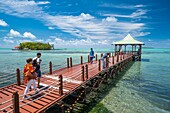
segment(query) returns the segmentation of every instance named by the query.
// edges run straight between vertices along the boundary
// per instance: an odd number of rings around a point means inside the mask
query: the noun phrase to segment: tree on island
[[[45,44],[47,43],[33,42],[22,42],[21,44],[20,42],[19,49],[21,50],[25,49],[25,48],[33,50],[51,50],[52,48],[52,47],[49,43]]]

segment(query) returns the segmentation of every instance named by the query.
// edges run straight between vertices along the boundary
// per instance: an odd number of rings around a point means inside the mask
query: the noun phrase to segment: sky
[[[0,0],[0,48],[4,48],[8,47],[12,48],[22,42],[40,42],[54,44],[56,48],[71,48],[96,47],[98,48],[109,47],[113,46],[111,44],[117,41],[122,39],[129,33],[137,40],[145,42],[145,46],[153,47],[157,47],[170,48],[170,32],[169,28],[170,24],[170,0],[65,0],[67,1],[61,0]]]

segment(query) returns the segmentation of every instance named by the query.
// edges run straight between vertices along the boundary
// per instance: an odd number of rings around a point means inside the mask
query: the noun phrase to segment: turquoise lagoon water
[[[22,71],[25,64],[27,58],[33,58],[36,56],[37,52],[41,52],[42,54],[42,58],[41,56],[42,61],[41,68],[42,72],[47,73],[49,70],[49,62],[52,61],[53,65],[53,70],[58,69],[62,67],[66,67],[66,59],[70,57],[72,57],[73,63],[73,65],[76,64],[80,63],[80,56],[83,56],[83,62],[87,62],[88,55],[89,53],[89,49],[65,49],[55,50],[37,51],[22,51],[0,48],[0,86],[1,87],[5,85],[10,84],[16,81],[16,75],[14,74],[8,75],[11,73],[15,73],[16,68],[18,68]],[[112,49],[93,49],[95,50],[95,54],[97,54],[105,52],[111,52],[114,50]],[[4,76],[8,78],[10,78],[13,80],[8,79],[6,82]]]
[[[116,87],[111,88],[107,95],[100,101],[109,111],[116,113],[170,113],[170,49],[143,49],[142,60],[141,62],[135,62],[125,73],[121,79],[116,85]],[[20,68],[22,70],[25,63],[25,59],[30,57],[34,57],[38,51],[13,51],[9,49],[0,49],[0,87],[15,82],[15,75],[13,74],[7,76],[14,76],[11,80],[5,83],[3,76],[9,73],[14,73],[16,68]],[[87,49],[68,49],[66,50],[60,50],[40,51],[42,54],[42,67],[44,72],[48,72],[48,65],[49,61],[53,61],[53,69],[60,68],[66,66],[65,62],[67,57],[73,57],[73,64],[80,63],[80,56],[83,56],[83,60],[87,62],[87,57],[89,50]],[[113,52],[113,49],[94,49],[98,54],[106,52]]]
[[[97,104],[101,103],[105,106],[104,107],[108,109],[108,111],[116,113],[170,113],[170,49],[144,49],[143,52],[142,57],[142,61],[140,62],[136,62],[127,70],[123,76],[116,85],[117,86],[110,89],[109,93]],[[92,110],[93,112],[98,107],[94,107]]]

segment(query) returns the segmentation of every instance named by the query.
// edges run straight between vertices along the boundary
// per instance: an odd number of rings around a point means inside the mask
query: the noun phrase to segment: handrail
[[[46,89],[44,88],[50,87],[48,86],[53,84],[57,81],[55,81],[49,84],[49,85],[41,88],[38,90]],[[0,105],[2,105],[7,103],[13,100],[11,99],[10,99],[6,101],[1,103]],[[19,98],[23,97],[24,95],[25,94],[21,95],[20,94]],[[26,94],[31,94],[33,92],[30,92]]]
[[[33,100],[21,105],[20,107],[22,107],[28,104],[30,104],[30,103],[35,101],[51,93],[55,90],[57,90],[55,88],[49,92],[48,93],[37,98]],[[58,84],[53,87],[55,87],[59,86],[59,84]],[[10,110],[9,112],[11,112]]]
[[[11,73],[5,74],[4,74],[1,76],[0,77],[1,78],[11,75],[16,74],[16,72]]]
[[[49,92],[48,93],[37,98],[33,100],[21,105],[20,107],[22,107],[35,101],[49,94],[55,90],[57,90],[55,88]],[[11,110],[6,113],[8,113],[14,110],[12,108]],[[57,83],[57,85],[55,87],[59,85]],[[10,106],[13,105],[12,103]],[[21,102],[21,101],[20,100],[20,102]]]
[[[8,108],[14,105],[12,104],[9,105],[4,108],[0,109],[0,111],[3,111]],[[13,99],[14,98],[10,99],[13,100]],[[13,109],[12,108],[12,110],[13,110]]]
[[[0,81],[8,79],[15,77],[17,76],[10,76],[6,78],[1,78]]]
[[[0,84],[2,84],[10,81],[17,78],[15,78],[14,76],[14,78],[7,80],[6,80],[2,82],[0,82]]]

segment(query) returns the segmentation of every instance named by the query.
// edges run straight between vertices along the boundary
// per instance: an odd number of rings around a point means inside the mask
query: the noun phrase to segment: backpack
[[[39,70],[40,69],[40,65],[37,64],[37,60],[39,58],[36,58],[35,60],[34,58],[32,65],[33,63],[33,67],[36,67],[35,71]]]
[[[33,60],[33,64],[32,62],[33,67],[37,67],[37,58]]]

